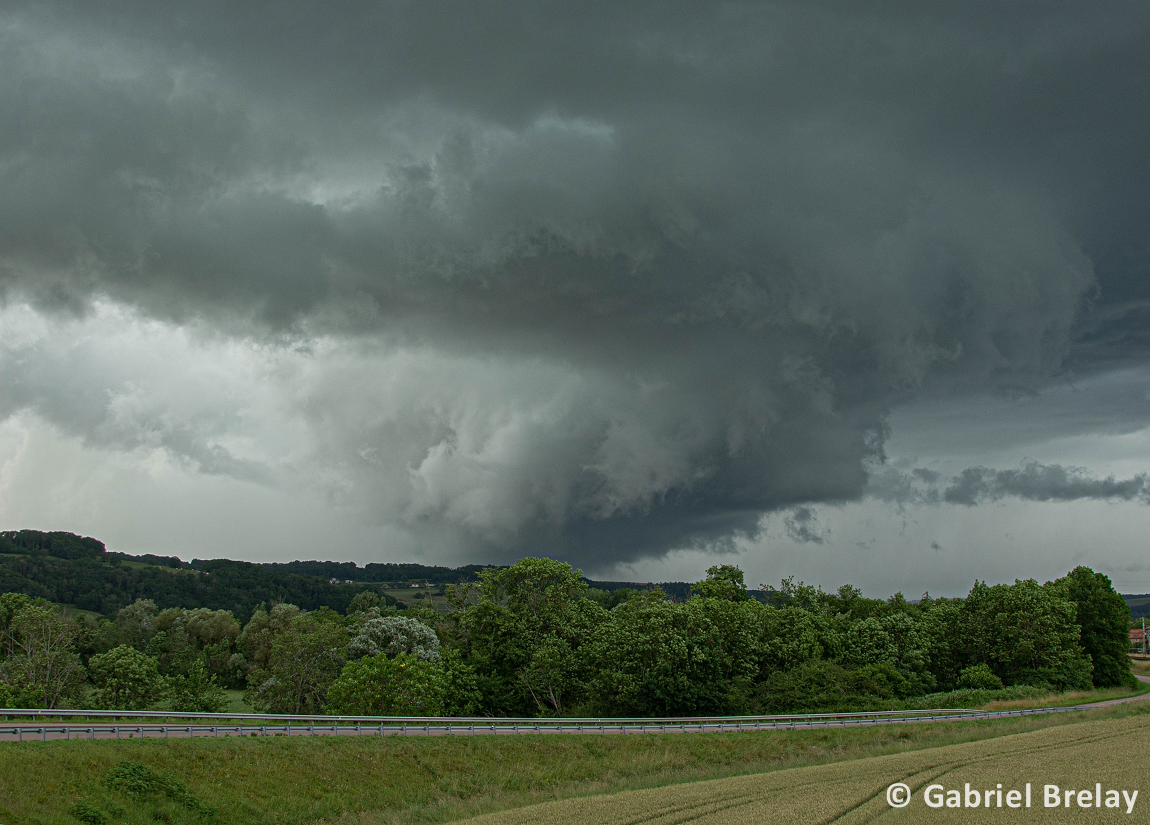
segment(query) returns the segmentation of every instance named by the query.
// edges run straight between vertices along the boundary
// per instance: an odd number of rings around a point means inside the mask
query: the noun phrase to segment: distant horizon
[[[174,558],[184,564],[190,564],[195,561],[232,561],[266,565],[317,564],[355,565],[357,569],[365,569],[369,565],[409,565],[453,571],[469,567],[488,568],[506,568],[519,559],[507,563],[470,562],[453,566],[427,564],[417,560],[376,561],[362,562],[349,559],[300,558],[262,561],[230,556],[192,556],[185,558],[172,554],[152,551],[128,552],[109,547],[97,536],[87,536],[69,531],[42,530],[37,532],[66,532],[81,538],[91,538],[105,545],[107,552],[132,557]],[[997,581],[975,577],[964,591],[951,593],[933,592],[928,588],[913,594],[896,589],[884,593],[862,591],[865,598],[885,599],[901,591],[908,602],[917,603],[925,592],[936,598],[965,597],[976,581],[984,581],[988,584],[1011,584],[1017,579],[1034,578],[1041,583],[1059,578],[1069,573],[1069,569],[1057,575],[1045,578],[1034,576],[1018,575],[1008,580]],[[582,570],[584,579],[598,584],[645,585],[656,586],[664,584],[688,585],[706,578],[705,567],[696,576],[677,579],[623,579],[599,577]],[[747,576],[746,582],[749,592],[774,592],[775,581],[754,581]],[[848,584],[858,586],[855,582],[844,580],[832,584],[812,581],[803,583],[820,588],[829,593],[835,592],[839,586]],[[1115,584],[1115,590],[1126,597],[1150,596],[1150,593],[1126,592]],[[0,530],[3,533],[36,528],[20,528],[11,530]],[[779,577],[779,583],[790,576],[785,574]],[[376,580],[364,580],[364,583],[382,583]],[[726,561],[726,563],[742,568],[736,562]],[[1096,572],[1107,573],[1092,567]],[[546,558],[546,554],[535,554]]]

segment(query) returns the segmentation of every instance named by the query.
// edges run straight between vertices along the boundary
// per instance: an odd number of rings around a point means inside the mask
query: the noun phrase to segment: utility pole
[[[1147,654],[1146,621],[1145,617],[1142,617],[1142,631],[1143,651],[1143,655],[1146,656]]]

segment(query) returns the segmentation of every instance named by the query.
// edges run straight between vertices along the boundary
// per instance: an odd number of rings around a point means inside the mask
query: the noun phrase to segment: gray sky
[[[914,3],[563,4],[43,2],[0,8],[0,466],[0,525],[95,534],[117,550],[204,557],[505,562],[531,553],[564,558],[603,578],[694,579],[715,561],[740,563],[754,584],[790,575],[831,588],[849,579],[871,594],[965,593],[974,579],[1052,578],[1083,562],[1111,575],[1122,590],[1150,591],[1150,563],[1144,551],[1150,489],[1150,8],[1144,2],[961,4],[926,10]]]

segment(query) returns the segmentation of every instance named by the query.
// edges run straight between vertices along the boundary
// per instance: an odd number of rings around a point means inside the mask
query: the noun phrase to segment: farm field
[[[171,823],[207,822],[201,811],[215,811],[213,821],[230,823],[311,823],[339,819],[349,823],[447,822],[504,810],[578,797],[581,804],[606,794],[662,788],[656,795],[676,794],[683,784],[836,763],[831,772],[855,772],[856,767],[880,757],[907,755],[895,766],[913,765],[922,757],[907,754],[961,743],[973,743],[974,754],[1000,754],[1004,736],[1081,727],[1079,722],[1113,722],[1106,730],[1116,744],[1104,757],[1116,758],[1130,752],[1119,733],[1135,726],[1145,734],[1150,715],[1143,702],[1079,714],[1023,718],[1017,720],[749,734],[533,737],[238,739],[87,741],[0,744],[0,823]],[[126,763],[137,762],[161,780],[155,785],[162,790],[135,796],[108,786],[109,778]],[[857,780],[864,783],[878,776],[859,766]],[[1099,760],[1084,750],[1073,759]],[[1075,732],[1068,734],[1083,748],[1085,740]],[[683,793],[709,792],[698,787]]]
[[[1139,813],[1137,797],[1123,797],[1121,790],[1137,791],[1145,776],[1133,754],[1144,753],[1150,745],[1150,716],[1135,719],[1092,721],[998,738],[989,742],[967,743],[859,760],[845,764],[815,766],[610,795],[571,799],[468,819],[472,825],[563,825],[592,822],[604,825],[671,822],[718,823],[793,823],[935,822],[948,823],[985,822],[1007,814],[1014,821],[1079,821],[1085,813],[1098,822],[1147,821],[1145,799]],[[923,788],[936,784],[965,792],[968,783],[974,790],[1018,789],[1021,797],[1027,782],[1032,785],[1031,808],[1010,811],[991,793],[991,808],[932,809],[923,801]],[[1118,809],[1096,806],[1092,798],[1084,812],[1075,793],[1068,798],[1063,789],[1095,791],[1096,783],[1105,792],[1113,788]],[[887,802],[886,789],[894,782],[906,783],[913,795],[905,808],[894,808]],[[1045,808],[1044,786],[1057,785],[1058,807]]]

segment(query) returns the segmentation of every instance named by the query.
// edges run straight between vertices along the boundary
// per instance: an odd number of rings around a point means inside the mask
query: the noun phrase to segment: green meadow
[[[0,822],[111,825],[115,823],[302,823],[331,822],[396,823],[445,822],[570,799],[591,798],[713,780],[841,763],[868,782],[865,764],[874,759],[976,742],[973,752],[999,753],[997,742],[1012,735],[1074,728],[1084,722],[1142,729],[1150,720],[1143,702],[1095,711],[991,721],[751,734],[584,736],[529,735],[497,737],[286,737],[0,743]],[[1130,754],[1116,744],[1113,754]]]

